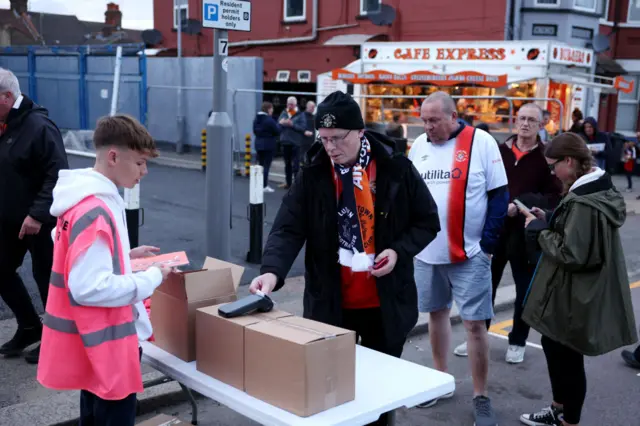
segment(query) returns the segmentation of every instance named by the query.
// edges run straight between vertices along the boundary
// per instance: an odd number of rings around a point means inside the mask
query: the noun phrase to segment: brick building
[[[625,80],[633,82],[634,86],[633,90],[629,93],[620,92],[619,94],[607,96],[601,99],[601,107],[600,122],[607,128],[614,128],[619,132],[628,136],[634,136],[636,131],[640,131],[640,90],[638,86],[640,82],[640,2],[636,0],[604,0],[606,4],[606,12],[600,23],[600,32],[608,36],[610,47],[606,54],[617,61],[626,71]]]
[[[430,0],[427,11],[423,0],[384,0],[385,4],[393,7],[396,12],[395,22],[388,26],[376,26],[367,18],[368,14],[377,12],[383,0],[348,0],[331,2],[318,0],[273,0],[252,2],[252,32],[229,32],[230,54],[241,56],[259,56],[264,58],[264,82],[283,81],[293,83],[310,81],[315,83],[317,75],[346,65],[359,57],[359,45],[365,41],[410,41],[505,40],[506,2],[481,2],[473,0],[463,0],[455,3],[456,12],[453,14],[450,0]],[[177,26],[179,17],[202,21],[202,0],[154,0],[154,16],[155,28],[163,34],[163,42],[159,47],[175,50],[177,42]],[[211,30],[203,29],[199,35],[183,35],[183,56],[212,55],[213,35]]]

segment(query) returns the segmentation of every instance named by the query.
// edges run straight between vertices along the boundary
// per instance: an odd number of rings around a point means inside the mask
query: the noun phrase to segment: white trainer
[[[466,340],[465,342],[455,348],[453,352],[457,356],[463,357],[467,357],[468,355],[467,344]]]
[[[264,192],[267,193],[274,193],[275,191],[274,189],[269,186],[268,186],[264,188]]]
[[[523,362],[526,348],[526,346],[509,345],[506,355],[505,359],[507,363],[514,364],[518,364]]]

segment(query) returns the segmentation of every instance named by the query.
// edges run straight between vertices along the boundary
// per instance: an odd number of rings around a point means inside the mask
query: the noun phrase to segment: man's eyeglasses
[[[532,124],[536,124],[540,122],[539,120],[533,117],[519,116],[517,118],[517,122],[520,124],[528,123]]]
[[[332,137],[328,138],[322,137],[319,138],[321,142],[325,145],[330,144],[336,146],[341,142],[345,140],[347,136],[351,133],[352,130],[349,130],[348,132],[341,137]]]

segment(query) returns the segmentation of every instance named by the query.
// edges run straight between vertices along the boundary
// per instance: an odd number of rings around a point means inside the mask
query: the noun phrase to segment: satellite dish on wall
[[[610,48],[610,42],[608,36],[607,36],[603,34],[599,33],[594,36],[592,43],[593,48],[595,52],[596,53],[600,53],[606,51]]]
[[[149,29],[151,30],[146,30],[141,33],[142,39],[147,46],[153,46],[157,45],[161,43],[163,39],[161,32],[155,29]]]
[[[196,35],[201,33],[202,28],[202,24],[200,21],[193,19],[188,19],[188,20],[182,22],[182,31],[190,35]]]
[[[396,11],[393,7],[386,4],[381,4],[379,11],[367,14],[367,18],[375,25],[380,26],[388,26],[392,25],[396,18]]]

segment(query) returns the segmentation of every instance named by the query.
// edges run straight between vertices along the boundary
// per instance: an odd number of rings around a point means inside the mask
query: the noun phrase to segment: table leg
[[[183,391],[187,396],[192,407],[192,419],[191,424],[193,425],[197,425],[198,423],[197,409],[198,410],[197,404],[190,389],[181,383],[179,383]]]

